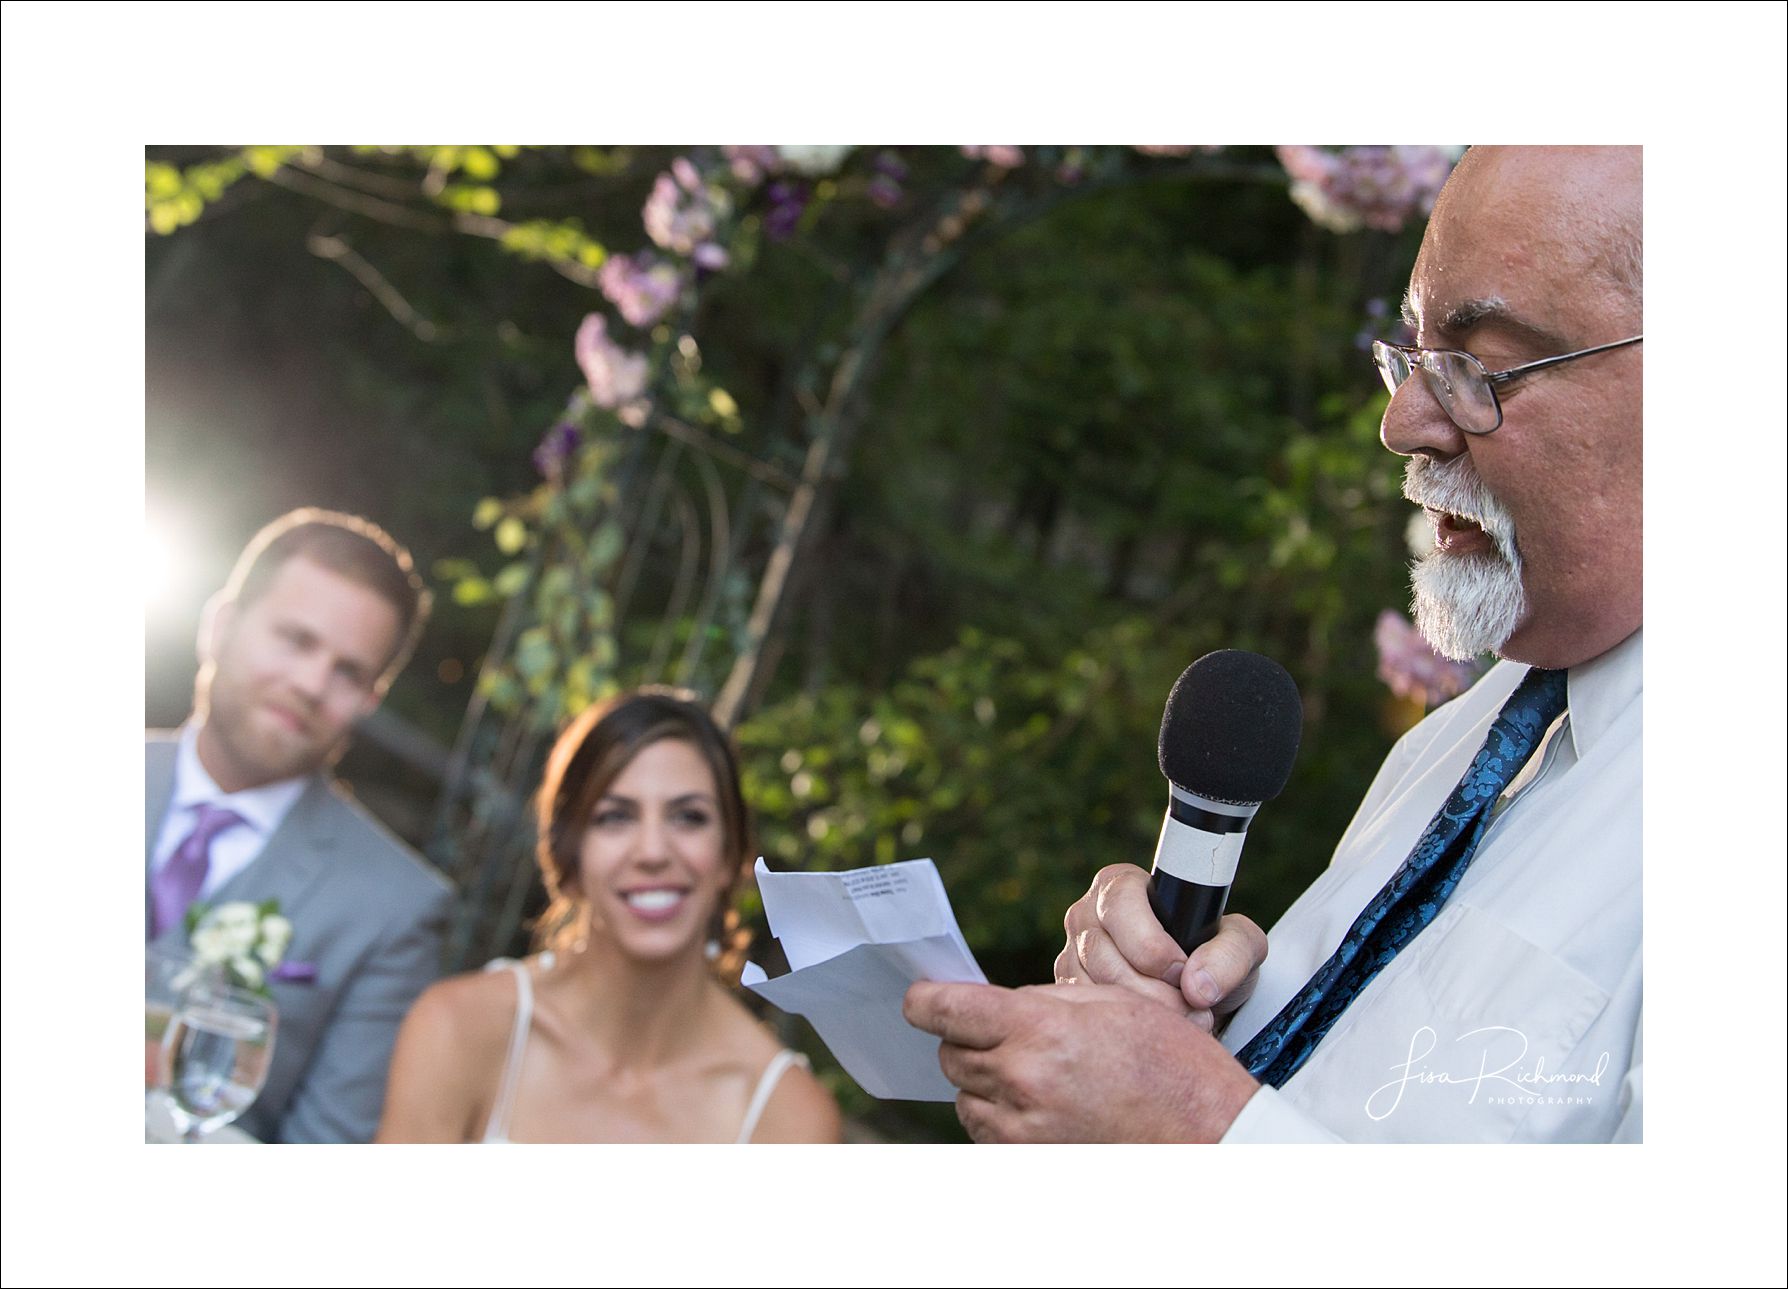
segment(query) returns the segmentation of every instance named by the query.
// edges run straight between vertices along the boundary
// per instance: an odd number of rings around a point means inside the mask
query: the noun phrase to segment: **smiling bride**
[[[423,994],[403,1024],[394,1052],[379,1142],[836,1142],[841,1131],[837,1107],[800,1058],[782,1047],[718,978],[711,959],[751,838],[730,742],[703,709],[669,690],[645,690],[597,705],[571,723],[549,757],[538,801],[538,856],[550,902],[536,929],[540,953],[439,982]]]

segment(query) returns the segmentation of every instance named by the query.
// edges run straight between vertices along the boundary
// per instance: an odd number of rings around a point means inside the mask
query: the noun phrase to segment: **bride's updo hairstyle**
[[[718,944],[721,970],[727,970],[745,946],[730,896],[752,847],[749,815],[742,796],[736,758],[729,739],[691,693],[662,687],[647,687],[594,704],[573,719],[552,747],[537,798],[537,857],[549,902],[534,928],[538,946],[559,952],[573,947],[584,926],[583,903],[578,884],[583,837],[598,802],[637,755],[656,742],[672,738],[692,746],[708,765],[714,779],[722,833],[723,855],[732,868],[710,935]]]

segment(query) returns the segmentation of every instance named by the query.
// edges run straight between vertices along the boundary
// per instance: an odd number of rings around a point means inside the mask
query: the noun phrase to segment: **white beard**
[[[1523,620],[1527,609],[1513,519],[1477,476],[1468,455],[1463,454],[1440,464],[1418,455],[1409,459],[1404,486],[1405,497],[1421,506],[1467,518],[1478,524],[1494,545],[1494,553],[1458,555],[1435,548],[1412,564],[1413,613],[1420,632],[1439,655],[1459,661],[1500,650]]]

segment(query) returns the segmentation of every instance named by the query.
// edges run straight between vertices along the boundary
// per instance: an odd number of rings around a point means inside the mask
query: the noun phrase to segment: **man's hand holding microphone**
[[[1160,760],[1171,793],[1152,873],[1127,864],[1105,867],[1065,917],[1067,944],[1055,962],[1055,985],[1010,990],[988,985],[917,983],[906,994],[907,1021],[941,1038],[940,1065],[959,1090],[958,1116],[975,1141],[1216,1141],[1260,1086],[1211,1035],[1251,995],[1267,951],[1266,936],[1252,920],[1223,912],[1248,824],[1259,804],[1277,795],[1288,777],[1302,728],[1295,684],[1278,665],[1255,654],[1221,650],[1191,665],[1173,688],[1161,728]]]

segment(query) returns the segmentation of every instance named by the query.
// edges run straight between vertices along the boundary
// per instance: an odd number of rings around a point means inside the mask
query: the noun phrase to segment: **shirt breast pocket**
[[[1607,993],[1581,973],[1486,912],[1465,903],[1449,907],[1364,990],[1284,1091],[1294,1103],[1303,1103],[1348,1140],[1494,1142],[1520,1139],[1522,1124],[1538,1106],[1547,1105],[1549,1119],[1564,1099],[1613,1095],[1597,1070],[1572,1070],[1570,1059],[1588,1027],[1609,1002]]]

